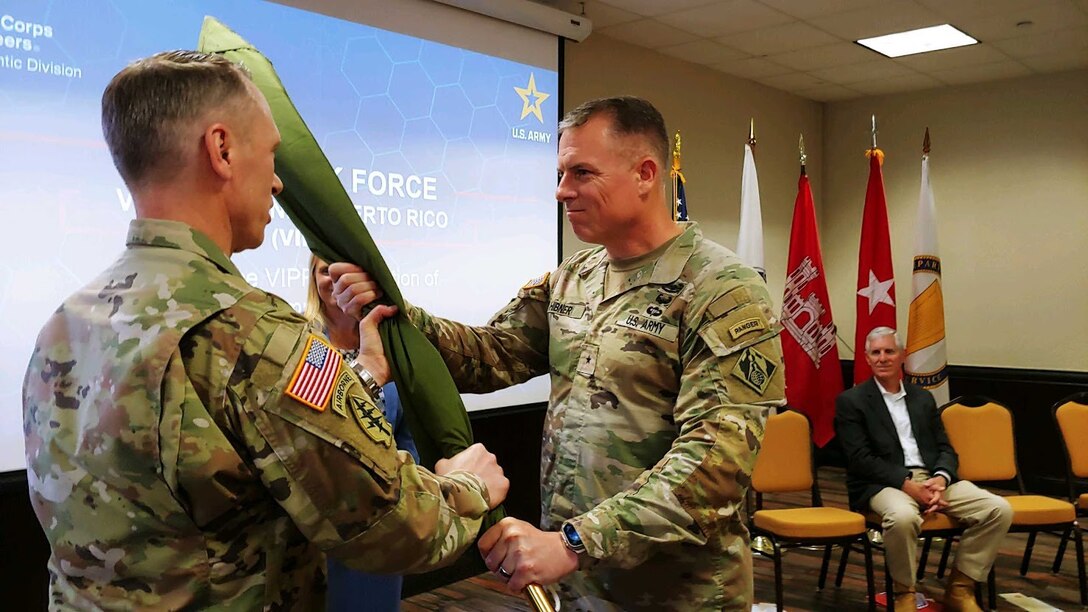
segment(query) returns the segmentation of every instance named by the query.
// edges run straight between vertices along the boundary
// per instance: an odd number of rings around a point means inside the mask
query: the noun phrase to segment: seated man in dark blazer
[[[967,526],[960,542],[944,599],[945,611],[980,610],[974,598],[975,582],[985,580],[995,559],[1000,544],[1011,523],[1012,510],[1005,500],[956,477],[958,460],[942,426],[933,397],[928,391],[901,380],[905,352],[893,328],[879,327],[871,331],[865,343],[865,357],[873,372],[873,378],[840,394],[836,401],[835,430],[847,460],[847,486],[851,508],[863,512],[870,509],[882,516],[887,566],[894,582],[895,612],[915,611],[915,555],[923,514],[942,511]]]

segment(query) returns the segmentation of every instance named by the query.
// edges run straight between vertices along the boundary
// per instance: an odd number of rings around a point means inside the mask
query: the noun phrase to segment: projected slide
[[[440,315],[481,324],[528,280],[556,266],[558,225],[554,196],[558,76],[551,71],[259,0],[161,2],[142,0],[81,1],[5,0],[0,6],[0,218],[4,230],[0,256],[0,471],[22,468],[21,381],[39,328],[64,298],[107,266],[122,251],[128,223],[134,216],[130,196],[113,167],[100,130],[100,95],[110,77],[131,60],[163,50],[194,47],[203,17],[212,14],[244,36],[272,60],[301,113],[322,146],[398,280],[407,299]],[[306,297],[308,252],[300,234],[276,205],[263,247],[233,258],[250,283],[280,295],[300,309]],[[465,397],[470,409],[547,400],[547,381],[542,378],[499,394]]]

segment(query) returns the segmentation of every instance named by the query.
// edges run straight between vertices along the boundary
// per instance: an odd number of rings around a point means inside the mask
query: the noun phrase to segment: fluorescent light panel
[[[871,38],[858,40],[856,42],[888,57],[897,57],[977,44],[977,40],[948,24],[944,24],[936,26],[929,27]]]

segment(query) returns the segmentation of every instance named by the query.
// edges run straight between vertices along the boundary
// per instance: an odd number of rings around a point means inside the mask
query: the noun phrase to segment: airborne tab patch
[[[352,395],[347,397],[347,404],[360,428],[374,441],[387,447],[391,446],[393,439],[392,428],[379,409],[371,402],[359,396]]]
[[[762,396],[778,366],[757,350],[749,346],[741,354],[731,374]]]
[[[347,371],[342,371],[337,379],[332,396],[331,407],[335,413],[344,418],[348,417],[346,405],[347,398],[352,385],[355,383],[355,376]]]
[[[323,338],[310,334],[302,358],[284,393],[319,412],[324,411],[340,369],[342,358],[340,353],[329,345]]]

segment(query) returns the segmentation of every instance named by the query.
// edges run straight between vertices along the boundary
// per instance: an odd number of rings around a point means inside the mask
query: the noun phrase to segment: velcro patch
[[[346,402],[361,430],[376,442],[387,447],[391,446],[393,439],[392,428],[375,404],[357,395],[348,395]]]
[[[310,334],[302,358],[291,379],[285,394],[320,412],[324,410],[333,389],[342,360],[341,354],[320,337]]]
[[[747,346],[741,354],[731,373],[749,387],[761,395],[765,392],[777,368],[776,364],[757,350]]]
[[[751,294],[746,287],[739,287],[732,290],[718,298],[708,306],[708,311],[712,318],[718,318],[726,314],[739,307],[752,302]]]
[[[742,335],[755,331],[760,331],[765,330],[767,326],[763,319],[758,317],[752,317],[739,322],[731,326],[728,331],[733,340],[737,340]]]
[[[546,272],[546,273],[527,282],[521,289],[526,290],[536,288],[541,286],[545,284],[549,278],[550,272]]]

